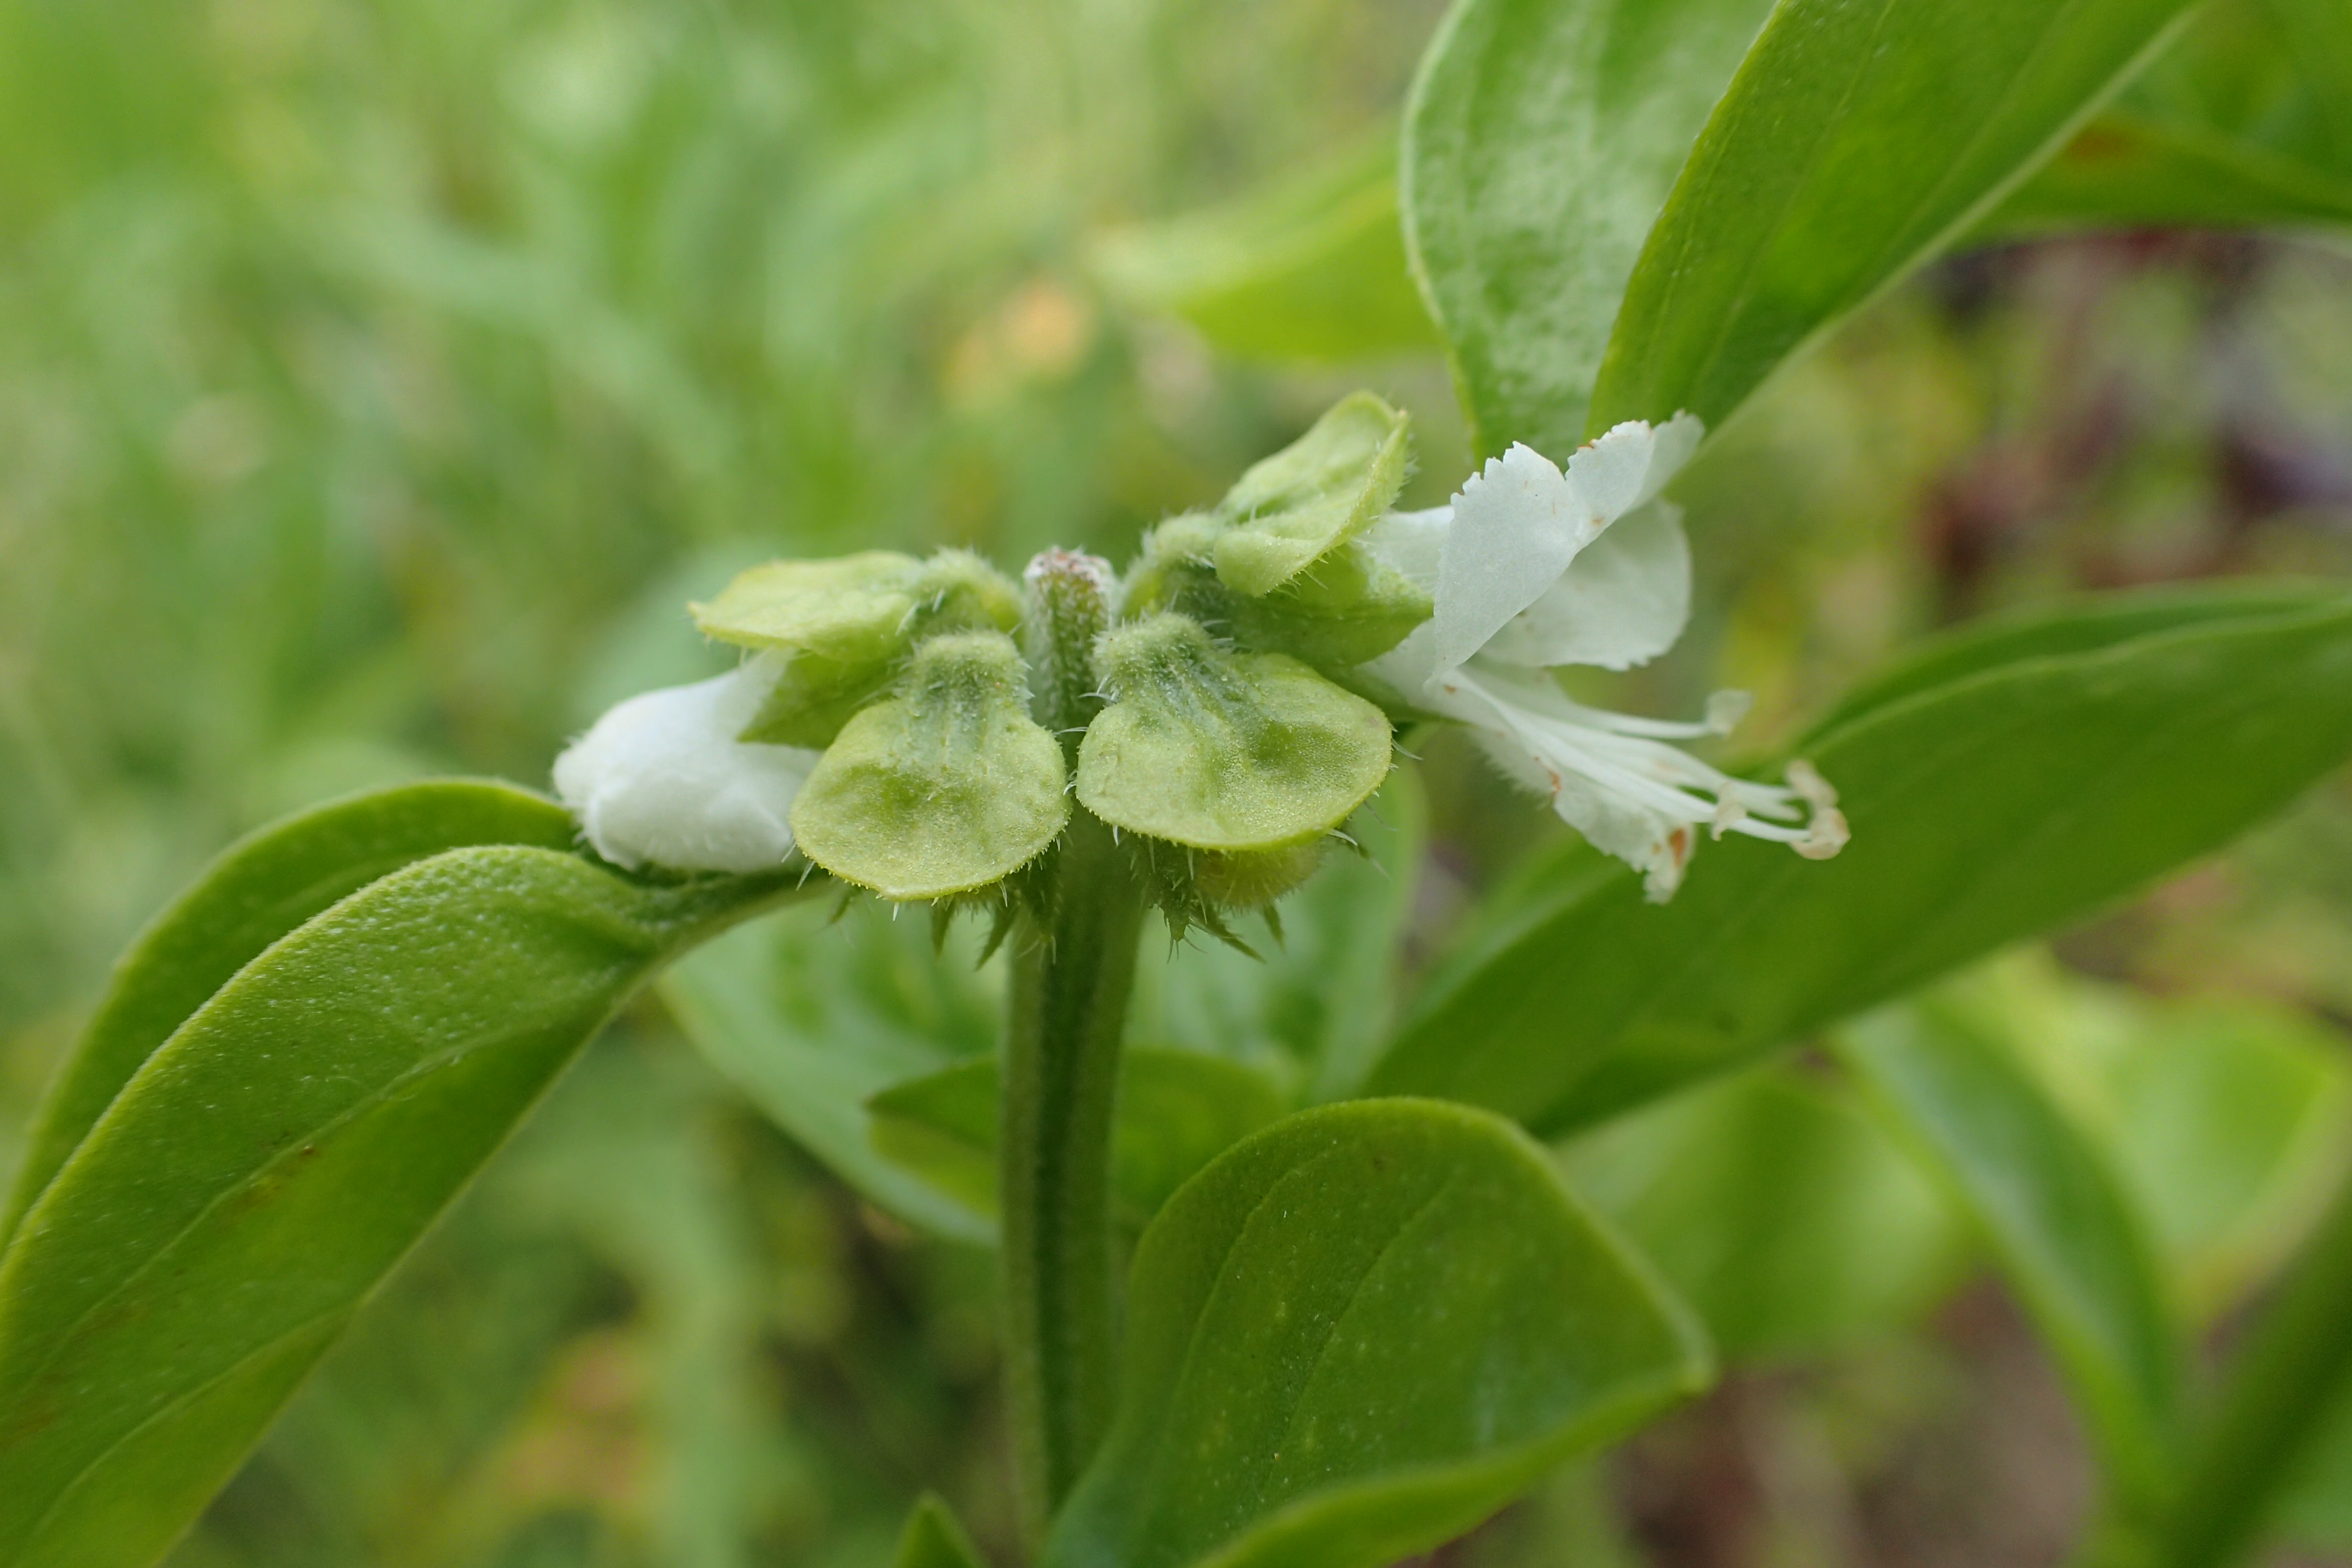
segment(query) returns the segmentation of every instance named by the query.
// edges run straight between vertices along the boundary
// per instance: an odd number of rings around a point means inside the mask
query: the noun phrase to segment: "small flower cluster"
[[[956,900],[1003,889],[1049,853],[1077,807],[1139,842],[1157,895],[1174,921],[1222,930],[1220,912],[1265,906],[1311,873],[1325,847],[1389,772],[1393,723],[1433,717],[1467,725],[1507,774],[1541,791],[1591,843],[1642,870],[1653,899],[1672,895],[1702,828],[1779,840],[1814,858],[1835,854],[1847,835],[1828,784],[1800,762],[1778,787],[1726,775],[1668,742],[1728,731],[1745,701],[1718,693],[1702,723],[1668,723],[1605,712],[1570,701],[1543,671],[1567,664],[1632,667],[1670,647],[1688,616],[1691,565],[1677,511],[1659,493],[1699,442],[1696,419],[1620,426],[1570,457],[1565,472],[1523,445],[1486,465],[1444,509],[1394,512],[1410,458],[1406,419],[1376,397],[1360,393],[1338,405],[1296,444],[1251,468],[1217,507],[1160,523],[1122,580],[1098,557],[1049,551],[1014,584],[969,552],[774,562],[743,574],[693,616],[704,634],[747,650],[730,675],[622,702],[557,761],[555,784],[599,854],[624,866],[743,872],[777,868],[794,849],[837,878],[894,900]]]

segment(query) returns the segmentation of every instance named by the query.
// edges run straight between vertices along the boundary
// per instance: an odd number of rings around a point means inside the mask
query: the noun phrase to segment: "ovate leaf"
[[[543,847],[499,847],[447,851],[375,881],[273,944],[206,1002],[142,1066],[27,1215],[0,1264],[0,1563],[9,1568],[132,1568],[158,1557],[230,1472],[342,1323],[610,1014],[677,949],[778,892],[776,879],[723,879],[650,888]]]
[[[1853,840],[1834,861],[1806,862],[1776,847],[1727,840],[1705,846],[1672,903],[1644,908],[1638,880],[1577,849],[1529,876],[1509,906],[1429,987],[1371,1082],[1376,1090],[1435,1094],[1490,1106],[1547,1130],[1583,1125],[1757,1055],[1911,988],[2005,943],[2074,921],[2234,837],[2352,756],[2352,604],[2254,613],[1990,665],[1873,706],[1807,743],[1806,752],[1841,790]],[[2045,625],[2039,646],[2063,648],[2070,639]]]
[[[1705,1381],[1707,1361],[1696,1330],[1563,1188],[1543,1152],[1504,1121],[1465,1107],[1412,1101],[1355,1102],[1296,1115],[1233,1149],[1180,1191],[1141,1238],[1133,1267],[1119,1412],[1112,1432],[1055,1522],[1041,1561],[1049,1568],[1378,1568],[1474,1525],[1556,1461],[1616,1435]]]
[[[314,808],[257,831],[226,850],[192,887],[153,920],[117,963],[107,993],[36,1112],[27,1152],[0,1217],[1,1244],[129,1079],[181,1023],[247,963],[283,935],[366,883],[422,858],[470,844],[516,843],[559,848],[572,844],[577,829],[569,813],[543,797],[488,781],[436,781],[375,791]]]
[[[2149,1242],[2118,1181],[2088,1138],[2058,1110],[2018,1060],[1955,1010],[1929,1000],[1877,1013],[1845,1030],[1840,1048],[1889,1121],[1939,1174],[1979,1226],[2065,1375],[2123,1514],[2145,1520],[2156,1507],[2168,1474],[2178,1375],[2176,1342]]]
[[[1964,234],[2087,119],[2107,91],[2156,47],[2187,0],[1783,0],[1714,111],[1642,252],[1601,366],[1588,428],[1690,410],[1717,427],[1791,352]]]
[[[1694,142],[1769,7],[1765,0],[1463,0],[1448,16],[1426,57],[1410,107],[1402,151],[1405,219],[1425,293],[1450,344],[1477,453],[1488,456],[1523,440],[1560,462],[1583,440],[1591,387],[1636,258]]]

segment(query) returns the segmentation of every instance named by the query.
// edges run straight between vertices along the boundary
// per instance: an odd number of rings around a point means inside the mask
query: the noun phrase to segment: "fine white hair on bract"
[[[782,865],[793,846],[788,811],[821,753],[794,747],[742,742],[737,738],[757,713],[782,670],[782,655],[762,654],[725,675],[693,684],[648,691],[615,705],[556,760],[553,772],[557,794],[580,821],[583,836],[603,858],[631,869],[648,863],[677,869],[747,873]]]

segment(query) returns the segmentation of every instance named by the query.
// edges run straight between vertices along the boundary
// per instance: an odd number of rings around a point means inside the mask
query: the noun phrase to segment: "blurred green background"
[[[762,555],[971,543],[1011,565],[1049,542],[1123,554],[1152,520],[1210,498],[1348,388],[1372,385],[1417,416],[1416,504],[1443,500],[1469,464],[1442,363],[1425,352],[1354,364],[1242,362],[1106,286],[1104,237],[1360,157],[1391,134],[1436,0],[210,0],[109,6],[15,0],[0,25],[0,1157],[122,942],[223,843],[284,810],[355,787],[453,771],[541,781],[561,743],[616,696],[719,667],[679,608]],[[991,1542],[1007,1539],[984,1254],[917,1239],[801,1154],[646,1002],[610,1036],[375,1303],[174,1562],[262,1565],[878,1564],[915,1491],[939,1486]],[[1718,683],[1758,691],[1755,745],[1787,732],[1885,653],[1934,626],[2069,589],[2261,571],[2352,575],[2352,256],[2335,242],[2210,236],[2057,240],[1954,260],[1879,305],[1777,383],[1687,479],[1703,605],[1683,647],[1602,695],[1679,709]],[[1717,1395],[1450,1550],[1451,1563],[2047,1563],[2085,1499],[2084,1462],[2046,1370],[1943,1209],[1826,1080],[1801,1064],[1692,1095],[1565,1152],[1570,1173],[1690,1289],[1743,1363]],[[1964,982],[2134,1173],[2200,1320],[2227,1325],[2340,1168],[2352,1122],[2352,789],[2340,780],[2286,819],[2122,914]],[[1551,821],[1441,739],[1422,765],[1436,823],[1408,935],[1416,962]],[[861,995],[985,1043],[985,994],[924,992],[921,937],[860,914],[776,941],[856,958]],[[2179,1146],[2147,1131],[2219,1059],[2266,1063],[2238,1189],[2178,1178]],[[1728,1191],[1765,1192],[1739,1229],[1717,1212]],[[2352,1520],[2313,1518],[2309,1541],[2352,1542]]]

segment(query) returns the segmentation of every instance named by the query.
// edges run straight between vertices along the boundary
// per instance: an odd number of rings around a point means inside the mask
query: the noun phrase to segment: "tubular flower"
[[[616,705],[558,758],[553,770],[558,795],[580,821],[583,835],[603,858],[632,869],[648,862],[677,869],[751,873],[782,864],[794,845],[788,813],[821,753],[795,747],[741,742],[738,737],[761,711],[781,673],[781,658],[764,654],[719,677],[694,684],[646,692]]]
[[[1717,693],[1702,722],[1665,722],[1608,712],[1572,701],[1542,672],[1570,664],[1624,670],[1662,654],[1677,639],[1690,613],[1691,563],[1678,509],[1658,497],[1704,434],[1696,417],[1682,413],[1663,426],[1622,423],[1570,457],[1566,472],[1522,444],[1470,478],[1447,508],[1386,516],[1364,536],[1365,547],[1432,595],[1434,616],[1363,672],[1416,706],[1467,725],[1504,773],[1549,796],[1559,815],[1598,847],[1643,871],[1649,897],[1662,902],[1678,887],[1702,827],[1783,842],[1811,859],[1835,856],[1849,836],[1830,785],[1806,763],[1791,763],[1781,787],[1731,777],[1668,742],[1727,732],[1747,707],[1744,693]]]

